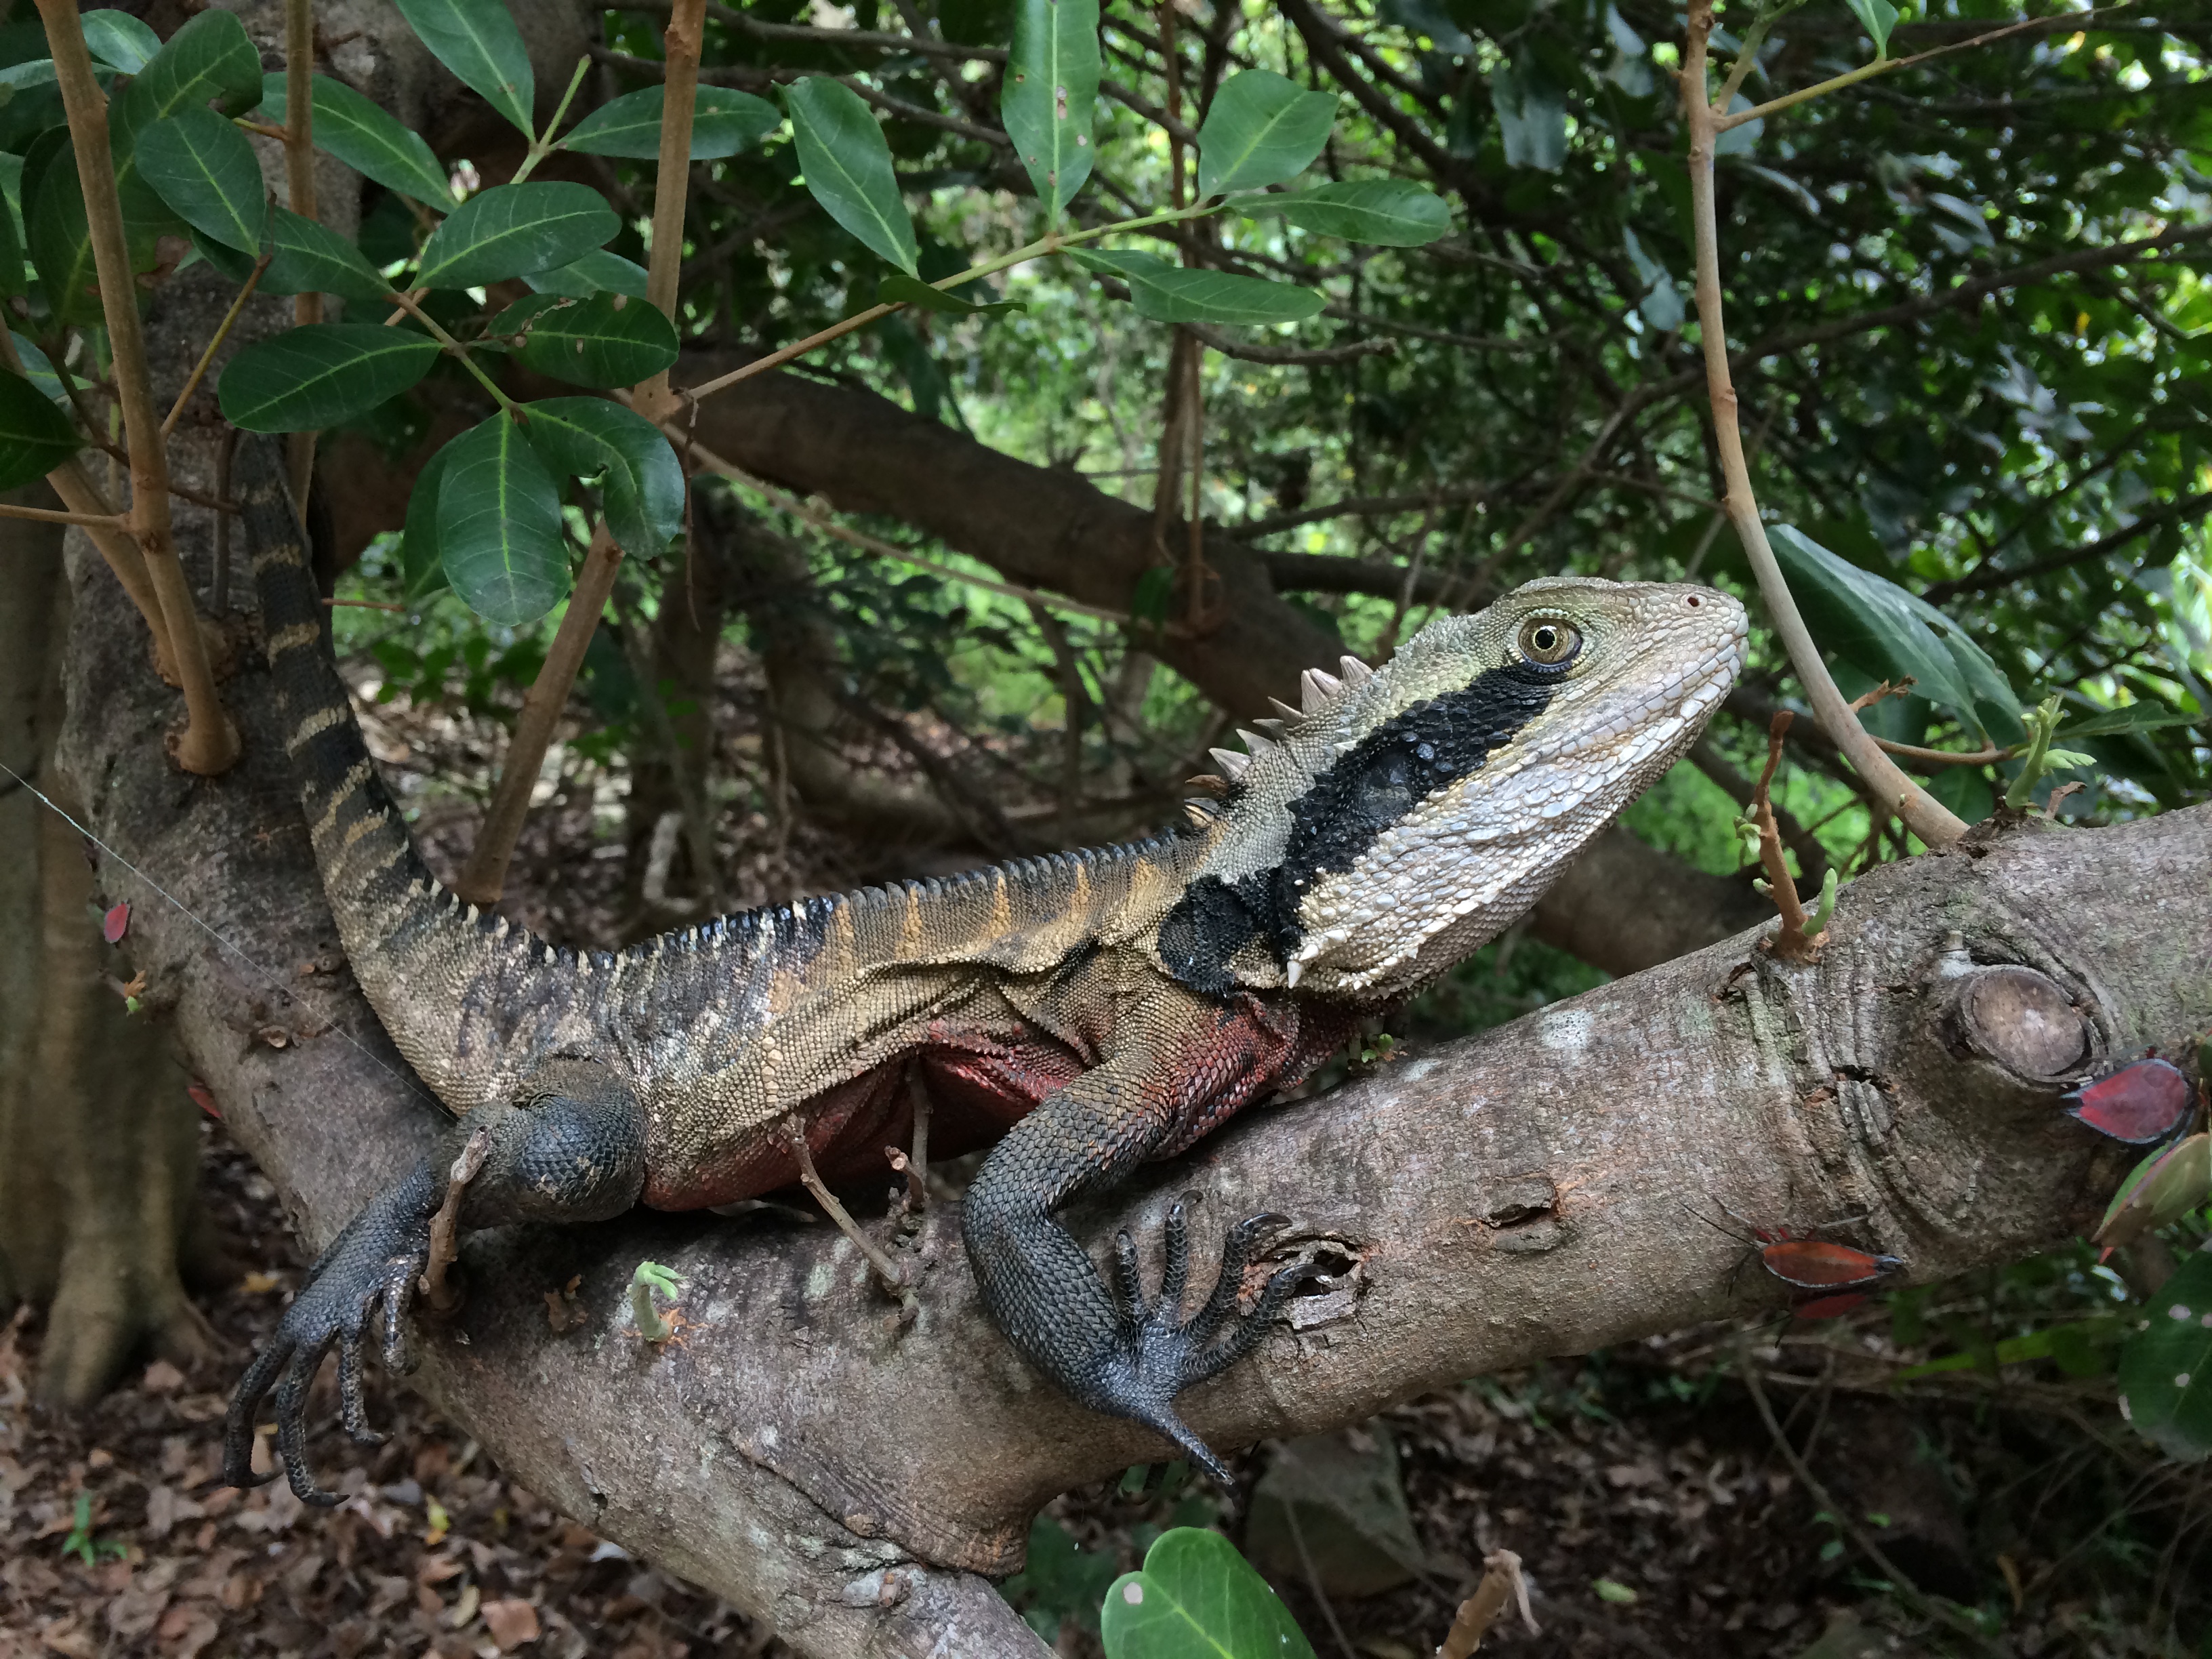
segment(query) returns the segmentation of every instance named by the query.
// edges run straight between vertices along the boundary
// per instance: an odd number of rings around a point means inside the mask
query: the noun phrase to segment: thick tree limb
[[[2030,825],[1875,873],[1847,889],[1818,964],[1778,964],[1745,936],[1381,1073],[1334,1095],[1253,1115],[1075,1223],[1091,1239],[1127,1224],[1146,1243],[1175,1194],[1202,1190],[1201,1236],[1263,1206],[1290,1213],[1294,1243],[1340,1267],[1335,1292],[1307,1298],[1255,1358],[1188,1399],[1190,1420],[1222,1446],[1359,1419],[1393,1398],[1550,1354],[1574,1353],[1732,1311],[1765,1286],[1730,1281],[1735,1249],[1683,1214],[1715,1200],[1774,1223],[1865,1213],[1864,1243],[1906,1257],[1916,1281],[2017,1257],[2087,1224],[2133,1155],[2063,1116],[2056,1097],[2082,1072],[2154,1043],[2178,1052],[2212,1019],[2212,983],[2172,969],[2212,952],[2212,807],[2095,832]],[[1012,1568],[1032,1507],[1050,1492],[1164,1454],[1141,1430],[1081,1413],[1032,1377],[981,1315],[949,1210],[930,1216],[918,1321],[902,1332],[852,1249],[826,1229],[638,1214],[593,1230],[481,1237],[464,1252],[472,1295],[453,1326],[427,1330],[424,1385],[514,1476],[612,1536],[764,1615],[804,1654],[1038,1651],[973,1571]],[[285,967],[331,947],[258,670],[239,680],[249,762],[231,777],[179,786],[155,740],[168,702],[115,618],[121,600],[79,548],[66,762],[102,834],[276,975],[264,983],[158,902],[143,905],[132,927],[150,988],[237,1132],[319,1241],[428,1140],[434,1121],[349,987],[313,993]],[[623,1286],[646,1255],[687,1278],[688,1343],[655,1351],[628,1331]],[[539,1292],[579,1272],[593,1329],[556,1337],[544,1328]],[[283,1050],[242,1043],[239,1033],[276,1024],[294,1033]]]

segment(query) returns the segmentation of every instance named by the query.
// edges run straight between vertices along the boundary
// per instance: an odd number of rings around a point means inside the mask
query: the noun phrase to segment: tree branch
[[[1919,1283],[2016,1258],[2090,1224],[2133,1154],[2066,1117],[2058,1096],[2081,1074],[2151,1042],[2177,1048],[2212,1021],[2212,985],[2171,969],[2212,949],[2212,807],[2089,832],[2031,823],[1954,854],[1885,866],[1845,890],[1820,963],[1793,967],[1757,952],[1748,934],[1427,1055],[1402,1059],[1342,1091],[1248,1117],[1070,1222],[1092,1241],[1127,1225],[1153,1258],[1165,1204],[1197,1182],[1200,1237],[1260,1207],[1290,1214],[1289,1247],[1334,1264],[1333,1292],[1301,1297],[1252,1359],[1186,1397],[1194,1425],[1224,1447],[1350,1422],[1427,1387],[1742,1311],[1778,1287],[1734,1273],[1735,1247],[1682,1224],[1682,1208],[1714,1203],[1790,1221],[1847,1212]],[[948,1208],[926,1220],[919,1318],[907,1328],[824,1231],[639,1213],[595,1229],[479,1235],[462,1251],[471,1293],[457,1321],[425,1322],[423,1387],[517,1479],[609,1536],[760,1613],[803,1656],[948,1650],[993,1659],[1040,1652],[975,1574],[1015,1566],[1031,1510],[1052,1492],[1166,1453],[1143,1429],[1085,1413],[1037,1383],[982,1315]],[[151,902],[133,921],[141,959],[227,1119],[320,1240],[428,1142],[436,1126],[356,998],[244,982],[174,911]],[[261,962],[290,963],[324,947],[331,929],[296,818],[254,817],[285,793],[270,693],[258,670],[240,683],[254,737],[240,787],[179,794],[134,735],[161,690],[110,626],[76,658],[64,764],[92,796],[96,829]],[[646,1349],[624,1328],[626,1284],[646,1256],[681,1273],[701,1317],[683,1348]],[[282,1050],[239,1045],[231,1024],[256,997],[300,1036]],[[540,1291],[577,1273],[590,1330],[549,1332]]]

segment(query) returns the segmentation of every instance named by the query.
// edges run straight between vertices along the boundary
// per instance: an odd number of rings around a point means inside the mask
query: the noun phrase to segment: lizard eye
[[[1578,630],[1570,624],[1554,618],[1532,618],[1523,625],[1519,636],[1518,651],[1531,663],[1546,666],[1559,666],[1571,660],[1580,649],[1583,641]]]

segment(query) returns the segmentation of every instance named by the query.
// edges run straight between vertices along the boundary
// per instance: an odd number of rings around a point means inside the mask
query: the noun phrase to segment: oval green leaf
[[[416,383],[442,350],[435,341],[410,329],[363,324],[314,324],[294,328],[240,350],[222,374],[218,389],[222,413],[234,425],[248,431],[266,432],[322,429],[355,418]]]
[[[517,27],[501,0],[395,0],[398,9],[434,56],[527,137],[532,137],[532,115],[534,86],[527,49]]]
[[[1769,539],[1814,635],[1826,650],[1873,678],[1914,678],[1916,693],[1950,710],[1969,726],[2007,742],[2024,737],[2014,689],[1989,656],[1943,614],[1896,584],[1840,557],[1790,526],[1773,526]]]
[[[569,589],[570,579],[556,479],[510,416],[501,411],[448,445],[451,459],[438,487],[435,532],[447,580],[471,610],[496,625],[518,628],[542,618]]]
[[[1304,320],[1319,313],[1326,301],[1319,293],[1237,274],[1173,265],[1154,255],[1133,252],[1097,252],[1078,249],[1069,254],[1083,268],[1121,277],[1129,286],[1136,311],[1141,316],[1160,321],[1223,325],[1261,325]]]
[[[1199,133],[1200,155],[1198,194],[1201,199],[1227,191],[1253,188],[1288,179],[1302,172],[1321,154],[1333,125],[1338,101],[1333,94],[1304,90],[1285,77],[1269,70],[1252,70],[1233,76],[1220,87]]]
[[[319,74],[312,76],[313,137],[316,146],[370,179],[445,213],[454,205],[448,176],[422,137],[355,90],[329,76]],[[259,118],[276,125],[287,124],[286,78],[281,72],[266,76]]]
[[[273,256],[261,283],[263,291],[278,295],[322,292],[369,304],[387,298],[392,288],[354,244],[326,226],[280,206],[275,208],[272,228]]]
[[[2090,1241],[2106,1249],[2126,1246],[2144,1233],[2167,1225],[2212,1201],[2212,1136],[2200,1132],[2178,1143],[2153,1152],[2125,1178]]]
[[[27,234],[29,256],[57,322],[95,325],[104,320],[94,259],[73,147],[64,132],[58,148],[32,183],[32,167],[41,159],[39,148],[27,159],[26,180],[31,192],[27,201]]]
[[[0,369],[0,491],[13,489],[45,476],[82,447],[72,424],[45,392],[21,376]]]
[[[88,48],[94,59],[128,76],[139,74],[161,52],[162,42],[152,28],[137,17],[116,9],[98,9],[82,14],[81,23]]]
[[[1101,1634],[1108,1659],[1314,1659],[1314,1651],[1273,1591],[1226,1539],[1211,1531],[1177,1527],[1162,1534],[1147,1551],[1143,1569],[1118,1578],[1108,1591],[1100,1614]]]
[[[799,163],[810,193],[836,222],[877,254],[910,275],[918,275],[918,249],[911,220],[903,205],[887,143],[872,112],[859,95],[835,80],[805,76],[785,88],[785,102],[793,126]]]
[[[598,249],[564,266],[524,274],[523,280],[534,291],[585,299],[599,293],[619,293],[638,300],[647,297],[649,277],[645,268],[610,251]]]
[[[16,214],[6,202],[0,202],[0,298],[18,296],[28,292],[25,252],[18,235]],[[10,156],[6,161],[14,163],[14,170],[20,175],[21,158]],[[8,192],[12,196],[19,192],[19,187]]]
[[[2120,1353],[2118,1378],[2123,1411],[2136,1431],[2179,1461],[2195,1462],[2212,1455],[2212,1253],[2198,1250],[2148,1298],[2148,1327],[2129,1340]]]
[[[1449,206],[1443,198],[1411,180],[1387,179],[1334,183],[1295,194],[1258,197],[1235,204],[1247,218],[1277,214],[1301,228],[1354,242],[1380,246],[1413,246],[1433,241],[1449,230]]]
[[[137,137],[139,165],[143,176],[166,204],[191,227],[226,246],[258,253],[267,216],[268,198],[260,168],[247,139],[234,122],[205,107],[188,107],[144,129]]]
[[[633,386],[673,365],[678,352],[678,337],[671,320],[650,303],[618,294],[597,295],[580,302],[562,302],[530,319],[518,354],[523,362],[538,371],[574,384],[599,387]]]
[[[643,160],[657,160],[665,88],[655,86],[616,98],[582,120],[556,147],[576,152]],[[760,141],[782,124],[782,112],[763,99],[730,88],[700,86],[696,95],[690,148],[692,161],[724,159]]]
[[[1002,86],[1002,122],[1046,210],[1048,223],[1055,222],[1091,173],[1094,155],[1092,138],[1100,67],[1099,8],[1097,0],[1017,0],[1013,40]]]
[[[34,343],[21,334],[10,332],[27,379],[67,414],[70,408],[68,398],[58,376],[44,352]]]
[[[432,289],[469,288],[567,264],[601,246],[620,228],[620,220],[597,191],[578,183],[530,182],[486,188],[458,208],[432,234],[423,248],[415,283]]]
[[[146,64],[115,105],[122,133],[133,136],[189,108],[212,107],[225,116],[245,113],[260,101],[264,82],[259,55],[235,14],[213,7],[189,19]]]
[[[666,438],[646,419],[620,404],[599,398],[544,399],[527,405],[527,435],[550,467],[561,475],[586,479],[602,475],[603,504],[609,530],[627,554],[641,557],[657,556],[682,528],[685,495],[684,473]]]
[[[406,513],[399,552],[404,594],[409,600],[422,599],[449,585],[443,564],[443,554],[437,533],[437,518],[443,482],[459,439],[448,441],[434,454],[417,476]]]

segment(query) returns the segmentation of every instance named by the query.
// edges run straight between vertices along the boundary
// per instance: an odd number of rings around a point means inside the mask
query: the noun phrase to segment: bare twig
[[[1234,359],[1269,365],[1289,366],[1322,366],[1355,361],[1364,356],[1394,355],[1398,348],[1392,340],[1359,340],[1327,347],[1306,348],[1271,345],[1247,342],[1203,324],[1186,324],[1182,326],[1208,347]]]
[[[647,301],[675,321],[690,173],[690,157],[706,0],[676,0],[665,35],[665,88],[649,258]],[[665,368],[637,387],[634,399],[639,412],[657,424],[674,415],[680,401],[671,390]]]
[[[0,501],[0,517],[89,526],[119,528],[128,524],[127,516],[112,514],[90,514],[35,507]]]
[[[884,1287],[910,1304],[912,1301],[911,1276],[903,1265],[893,1260],[868,1235],[825,1185],[817,1170],[804,1131],[794,1119],[786,1119],[781,1133],[797,1164],[800,1181],[835,1224],[855,1245],[870,1264]]]
[[[1541,1632],[1532,1613],[1520,1557],[1510,1550],[1498,1550],[1484,1556],[1484,1575],[1473,1595],[1461,1603],[1450,1630],[1437,1651],[1437,1659],[1468,1659],[1480,1648],[1482,1638],[1510,1602],[1517,1602],[1518,1610],[1532,1634]]]
[[[1765,533],[1746,461],[1729,360],[1720,280],[1714,168],[1717,117],[1708,94],[1707,47],[1713,24],[1713,0],[1692,0],[1681,92],[1690,129],[1690,175],[1695,248],[1697,307],[1716,438],[1727,487],[1725,505],[1776,628],[1822,726],[1887,806],[1929,847],[1948,846],[1964,834],[1966,825],[1902,772],[1864,730],[1837,689],[1796,605]]]
[[[312,221],[318,217],[313,136],[313,76],[315,46],[313,0],[285,0],[287,118],[283,137],[289,210]],[[312,482],[318,434],[307,430],[289,434],[288,453],[294,501],[304,514]],[[295,322],[299,325],[318,324],[323,318],[323,295],[316,291],[295,295]],[[249,293],[267,262],[265,256],[246,288]]]
[[[488,1127],[480,1127],[472,1132],[448,1170],[448,1184],[443,1201],[431,1220],[428,1255],[419,1287],[431,1306],[440,1312],[451,1312],[458,1304],[460,1297],[447,1284],[447,1273],[457,1258],[458,1214],[468,1185],[481,1170],[490,1149],[491,1133]]]
[[[256,289],[273,256],[273,252],[261,255],[179,393],[160,430],[165,441],[173,432],[188,403]],[[305,501],[304,490],[301,486],[298,472],[294,475],[296,501]],[[312,434],[310,434],[309,459],[312,464]]]
[[[1782,756],[1785,737],[1795,716],[1784,709],[1775,714],[1770,726],[1768,758],[1753,792],[1748,821],[1757,830],[1759,857],[1766,878],[1754,884],[1771,898],[1782,917],[1779,933],[1766,946],[1776,955],[1792,962],[1814,961],[1825,939],[1825,910],[1832,901],[1835,871],[1827,869],[1822,899],[1823,915],[1814,917],[1810,927],[1788,866],[1770,793],[1771,782]]]
[[[188,719],[176,746],[176,759],[185,770],[203,775],[217,775],[232,766],[239,753],[239,737],[221,704],[197,610],[176,553],[171,528],[167,453],[152,401],[151,385],[110,148],[106,100],[94,77],[76,8],[64,0],[38,0],[61,91],[76,161],[125,435],[132,487],[130,523],[167,627],[172,659],[184,693]]]
[[[497,902],[545,755],[622,562],[623,552],[603,521],[595,533],[544,664],[528,691],[492,798],[455,890],[470,902],[489,907]]]

